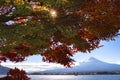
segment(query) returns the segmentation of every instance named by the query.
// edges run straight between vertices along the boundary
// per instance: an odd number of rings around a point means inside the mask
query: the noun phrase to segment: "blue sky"
[[[99,48],[92,51],[90,52],[92,53],[83,53],[79,52],[74,55],[73,60],[74,58],[76,62],[80,62],[85,60],[91,57],[94,57],[105,62],[112,63],[120,63],[120,37],[117,37],[115,41],[105,41],[101,42],[101,45],[105,45],[104,46]],[[24,61],[25,62],[31,62],[29,63],[34,62],[42,62],[42,57],[38,55],[33,55],[35,56],[32,56],[26,59],[28,60]]]
[[[102,47],[94,50],[90,53],[85,54],[84,52],[84,54],[79,52],[80,53],[76,53],[75,57],[74,55],[76,61],[81,61],[87,59],[91,57],[94,57],[102,61],[110,63],[119,63],[120,65],[120,37],[117,37],[115,41],[105,41],[101,42],[101,45],[105,45]]]

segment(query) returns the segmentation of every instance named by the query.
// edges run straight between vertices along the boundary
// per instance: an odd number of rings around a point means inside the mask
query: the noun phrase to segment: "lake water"
[[[31,80],[120,80],[120,75],[77,75],[79,76],[71,75],[30,75],[29,78],[30,76]]]

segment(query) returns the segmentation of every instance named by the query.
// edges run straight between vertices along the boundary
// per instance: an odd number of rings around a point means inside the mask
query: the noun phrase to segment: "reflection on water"
[[[77,75],[79,76],[71,75],[32,75],[28,76],[31,77],[31,80],[120,80],[120,75]]]
[[[39,79],[44,79],[49,80],[47,79],[52,80],[57,80],[61,79],[61,80],[65,79],[63,80],[67,79],[65,80],[70,79],[74,79],[75,76],[71,75],[64,75],[66,76],[60,75],[45,75],[43,76],[38,76]]]

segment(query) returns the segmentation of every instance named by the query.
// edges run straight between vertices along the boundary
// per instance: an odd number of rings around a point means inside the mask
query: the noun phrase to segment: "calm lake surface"
[[[30,75],[28,76],[32,79],[30,80],[120,80],[120,75],[77,75],[79,76],[71,75]]]

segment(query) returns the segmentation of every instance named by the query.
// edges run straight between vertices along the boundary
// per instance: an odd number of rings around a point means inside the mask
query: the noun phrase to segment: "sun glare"
[[[57,17],[57,12],[54,10],[50,10],[50,14],[53,18]]]

